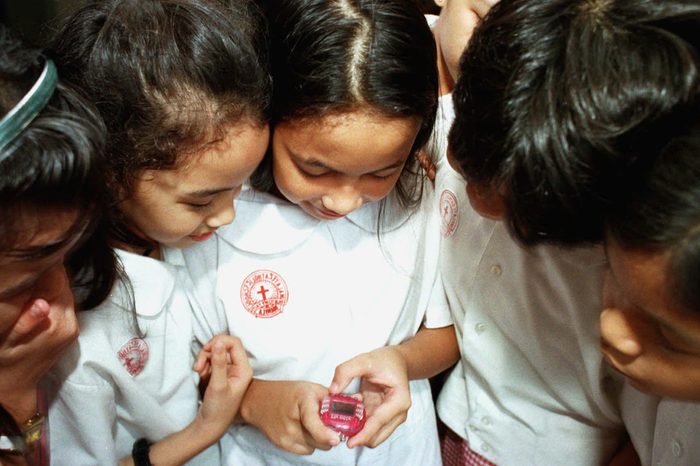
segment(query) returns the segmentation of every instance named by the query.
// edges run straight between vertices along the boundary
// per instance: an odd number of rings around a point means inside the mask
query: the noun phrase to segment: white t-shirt
[[[510,236],[504,223],[487,220],[476,213],[469,204],[464,179],[449,166],[443,152],[437,167],[436,187],[442,219],[441,271],[459,342],[462,358],[448,378],[438,399],[438,413],[441,420],[468,442],[473,450],[500,466],[555,465],[600,465],[618,448],[621,422],[615,400],[620,383],[611,377],[599,351],[598,319],[601,308],[603,257],[602,248],[562,249],[550,246],[523,248]]]
[[[626,383],[621,396],[622,416],[629,435],[643,466],[696,466],[700,464],[700,438],[697,434],[700,430],[700,403],[675,400],[668,398],[660,399],[639,391]]]
[[[198,336],[203,343],[216,333],[227,332],[240,337],[247,350],[256,378],[272,380],[303,380],[329,386],[337,365],[361,353],[404,341],[415,334],[422,323],[429,327],[442,327],[452,324],[438,275],[439,229],[432,204],[431,188],[427,183],[425,201],[412,216],[396,215],[402,210],[389,199],[380,240],[377,234],[378,203],[367,205],[346,217],[331,221],[317,221],[294,205],[267,194],[246,190],[236,200],[236,218],[233,224],[220,229],[213,240],[182,251],[193,282],[193,299],[201,308]],[[374,449],[362,448],[348,449],[342,444],[328,452],[318,450],[309,456],[297,456],[277,448],[252,426],[233,426],[223,448],[231,465],[283,464],[356,465],[440,465],[434,410],[427,380],[411,382],[412,404],[407,421],[382,445]],[[347,392],[358,391],[354,382]]]
[[[198,375],[191,369],[194,361],[191,350],[193,336],[191,308],[178,278],[176,268],[164,262],[118,250],[118,254],[133,287],[138,324],[144,338],[139,338],[133,320],[133,312],[124,307],[128,300],[123,283],[116,284],[109,298],[96,309],[79,313],[80,336],[51,373],[49,379],[56,391],[49,395],[51,464],[77,466],[116,465],[120,459],[131,455],[133,443],[143,437],[154,442],[183,429],[194,419],[198,409]],[[221,463],[217,444],[199,455],[188,464],[215,465]]]

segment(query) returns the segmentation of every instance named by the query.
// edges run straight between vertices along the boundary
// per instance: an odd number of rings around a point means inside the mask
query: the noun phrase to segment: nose
[[[324,208],[339,215],[346,215],[361,207],[363,203],[363,199],[360,193],[351,187],[347,186],[322,196],[321,201]]]
[[[218,228],[224,225],[231,223],[235,217],[235,211],[234,207],[233,196],[230,198],[225,199],[217,209],[209,216],[207,218],[205,222],[208,227],[213,229]]]

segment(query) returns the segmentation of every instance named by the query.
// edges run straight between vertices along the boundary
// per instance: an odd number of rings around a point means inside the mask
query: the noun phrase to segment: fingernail
[[[329,388],[329,392],[332,394],[337,394],[339,388],[337,383],[332,383]]]
[[[46,300],[39,298],[35,299],[30,308],[30,311],[33,317],[42,318],[49,314],[50,306]]]

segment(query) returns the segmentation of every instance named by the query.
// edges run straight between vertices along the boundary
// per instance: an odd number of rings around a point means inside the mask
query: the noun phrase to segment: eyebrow
[[[34,248],[28,248],[13,251],[9,256],[19,258],[21,260],[40,260],[48,258],[67,246],[74,237],[69,237],[49,244]],[[47,270],[56,265],[57,261],[52,261],[50,264],[33,274],[28,278],[0,292],[0,299],[5,299],[20,293],[26,289],[34,285]]]
[[[14,249],[8,253],[8,256],[24,260],[37,260],[49,257],[62,249],[75,239],[76,239],[76,235],[70,230],[64,237],[52,242],[45,244],[23,248]]]
[[[310,165],[315,167],[332,171],[336,172],[339,171],[314,158],[307,159],[295,153],[290,151],[293,157],[298,159],[305,164]],[[401,159],[391,164],[382,168],[367,173],[376,173],[396,168],[403,165],[406,161],[405,159]]]
[[[223,192],[235,189],[235,187],[222,187],[220,188],[216,188],[200,190],[185,193],[185,196],[191,197],[202,198],[214,195]]]

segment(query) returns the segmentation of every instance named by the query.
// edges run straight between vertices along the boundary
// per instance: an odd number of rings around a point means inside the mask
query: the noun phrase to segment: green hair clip
[[[57,71],[55,65],[52,60],[47,58],[43,71],[35,83],[29,91],[0,121],[0,151],[1,151],[16,138],[35,119],[38,114],[46,105],[53,94],[57,84]],[[10,154],[0,152],[0,163],[3,160]]]

